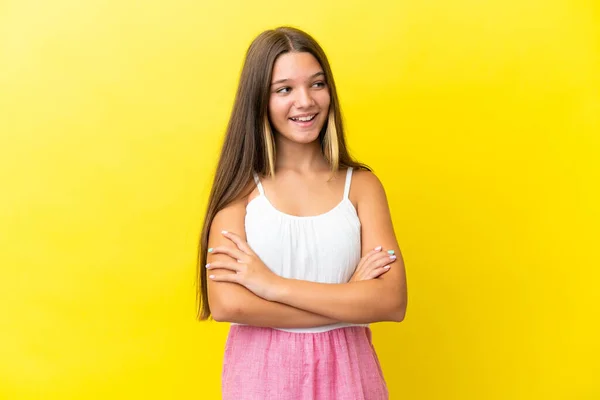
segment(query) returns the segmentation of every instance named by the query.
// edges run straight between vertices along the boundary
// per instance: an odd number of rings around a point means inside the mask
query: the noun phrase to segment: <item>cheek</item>
[[[321,93],[320,91],[320,96],[318,96],[317,101],[320,107],[325,109],[326,107],[328,110],[330,103],[330,96],[329,91],[322,91]]]
[[[289,108],[289,102],[285,99],[281,99],[275,98],[270,100],[269,105],[269,115],[271,119],[278,120],[283,120],[287,119]]]

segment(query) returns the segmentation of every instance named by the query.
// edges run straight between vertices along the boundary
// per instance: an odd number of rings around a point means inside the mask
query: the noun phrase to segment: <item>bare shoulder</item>
[[[386,201],[385,189],[381,181],[373,172],[366,170],[358,170],[353,173],[353,177],[351,190],[350,194],[356,202],[359,204],[365,200],[373,200],[382,199]]]
[[[395,235],[389,204],[383,185],[380,179],[372,172],[363,170],[357,173],[356,185],[355,189],[357,198],[357,212],[361,225],[362,254],[364,255],[377,246],[382,246],[387,249],[394,250],[398,256],[400,251]],[[389,272],[385,275],[392,276],[396,274]]]
[[[387,225],[391,222],[390,208],[384,187],[381,181],[373,172],[365,170],[361,170],[357,172],[351,188],[350,196],[356,207],[357,213],[364,228],[376,224],[380,226]]]
[[[241,195],[217,212],[213,220],[212,225],[213,227],[217,226],[220,228],[233,225],[239,229],[239,228],[243,226],[243,222],[246,212],[246,207],[251,199],[256,196],[257,191],[254,182],[250,182]]]
[[[239,217],[245,215],[245,209],[247,202],[247,198],[240,198],[230,203],[216,213],[213,221],[213,225],[230,220],[233,218]]]

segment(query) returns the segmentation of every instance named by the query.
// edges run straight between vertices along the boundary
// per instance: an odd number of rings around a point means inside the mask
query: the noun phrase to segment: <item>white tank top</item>
[[[248,244],[270,270],[282,277],[324,283],[347,283],[352,276],[361,258],[361,225],[355,208],[348,197],[353,169],[348,167],[342,200],[332,209],[322,214],[314,216],[295,216],[284,213],[276,209],[267,198],[258,176],[253,174],[260,195],[249,202],[246,209],[245,227]],[[338,323],[331,325],[310,328],[280,329],[291,332],[322,332],[346,326],[354,326],[359,324]],[[360,324],[365,327],[369,324]]]

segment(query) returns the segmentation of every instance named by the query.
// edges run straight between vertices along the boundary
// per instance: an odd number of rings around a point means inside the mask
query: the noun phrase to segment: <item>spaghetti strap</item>
[[[345,186],[344,193],[344,199],[347,199],[349,195],[350,187],[351,183],[352,173],[353,168],[351,167],[349,167],[347,171]]]
[[[259,178],[256,172],[253,172],[254,179],[257,187],[260,194],[260,195],[264,196],[264,190]]]

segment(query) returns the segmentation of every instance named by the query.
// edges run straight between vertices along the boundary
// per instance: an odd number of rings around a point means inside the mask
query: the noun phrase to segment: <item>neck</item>
[[[277,134],[275,140],[277,150],[276,155],[275,166],[276,170],[293,170],[299,172],[310,172],[326,170],[330,168],[327,161],[322,153],[321,146],[319,140],[306,144],[293,142]]]

